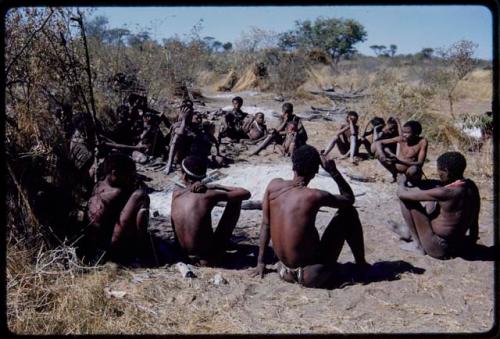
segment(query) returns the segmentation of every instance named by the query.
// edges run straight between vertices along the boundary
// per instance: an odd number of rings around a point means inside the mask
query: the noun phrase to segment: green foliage
[[[356,51],[354,45],[365,40],[367,34],[363,26],[358,22],[352,19],[326,18],[319,17],[313,23],[309,20],[295,22],[295,29],[281,34],[279,38],[279,47],[285,50],[292,50],[298,48],[307,50],[317,48],[326,51],[336,63],[344,56],[350,56]]]

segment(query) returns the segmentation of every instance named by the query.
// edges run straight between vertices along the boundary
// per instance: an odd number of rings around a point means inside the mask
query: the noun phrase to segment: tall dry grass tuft
[[[62,246],[52,250],[48,250],[42,246],[27,249],[22,246],[9,244],[7,251],[7,323],[10,331],[17,334],[33,334],[37,335],[52,334],[92,334],[133,333],[138,331],[144,321],[142,313],[136,308],[118,300],[110,299],[105,295],[104,289],[120,273],[109,264],[101,267],[85,267],[77,259],[74,248],[67,246]]]

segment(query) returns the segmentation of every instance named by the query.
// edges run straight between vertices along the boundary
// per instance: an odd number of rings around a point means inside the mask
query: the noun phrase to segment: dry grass
[[[466,78],[459,82],[455,91],[455,96],[460,100],[468,99],[472,99],[478,101],[492,101],[492,70],[475,70],[469,74]]]
[[[7,323],[10,331],[17,334],[64,334],[116,333],[122,331],[130,333],[142,323],[139,312],[133,307],[123,307],[120,302],[104,297],[104,287],[116,276],[117,272],[110,265],[90,268],[79,265],[73,247],[61,247],[54,250],[45,250],[41,246],[36,253],[34,248],[28,250],[15,246],[9,246],[7,252]],[[119,318],[120,324],[128,324],[123,328],[115,326]],[[36,257],[35,263],[30,262]]]

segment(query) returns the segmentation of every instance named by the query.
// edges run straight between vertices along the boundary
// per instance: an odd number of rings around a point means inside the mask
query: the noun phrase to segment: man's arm
[[[338,186],[340,194],[337,195],[331,194],[325,191],[319,191],[321,195],[320,200],[322,206],[326,206],[335,208],[339,208],[348,207],[353,205],[355,200],[354,194],[349,184],[345,180],[341,174],[336,167],[335,163],[333,159],[326,160],[324,156],[321,156],[322,166],[331,176],[334,179]]]
[[[451,199],[453,195],[452,191],[444,187],[438,187],[426,190],[422,190],[416,187],[410,188],[405,186],[406,179],[405,175],[402,174],[398,176],[398,186],[397,195],[401,200],[414,201],[443,201]]]
[[[251,275],[255,276],[259,275],[261,278],[264,276],[265,268],[265,252],[270,240],[270,219],[269,196],[269,185],[265,192],[262,204],[262,210],[263,214],[262,223],[260,231],[259,242],[259,252],[257,260],[257,264],[256,268]]]
[[[239,187],[235,187],[225,186],[214,184],[216,185],[207,185],[207,189],[208,188],[213,190],[212,196],[217,202],[220,201],[246,200],[247,200],[251,197],[251,193],[247,190],[243,188]]]
[[[377,153],[381,155],[380,157],[380,161],[385,161],[386,157],[386,154],[383,149],[385,144],[386,145],[392,144],[396,143],[398,143],[401,141],[401,137],[398,136],[393,138],[378,140],[373,143]]]

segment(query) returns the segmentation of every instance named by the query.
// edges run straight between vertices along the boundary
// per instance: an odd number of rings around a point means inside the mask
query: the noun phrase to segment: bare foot
[[[408,228],[408,227],[399,224],[392,220],[388,220],[387,223],[387,228],[398,235],[400,240],[404,240],[404,241],[408,242],[412,241],[411,233],[410,232]]]
[[[415,252],[419,254],[425,255],[425,252],[421,246],[414,241],[413,241],[406,243],[402,243],[399,247],[402,249],[406,251]]]

